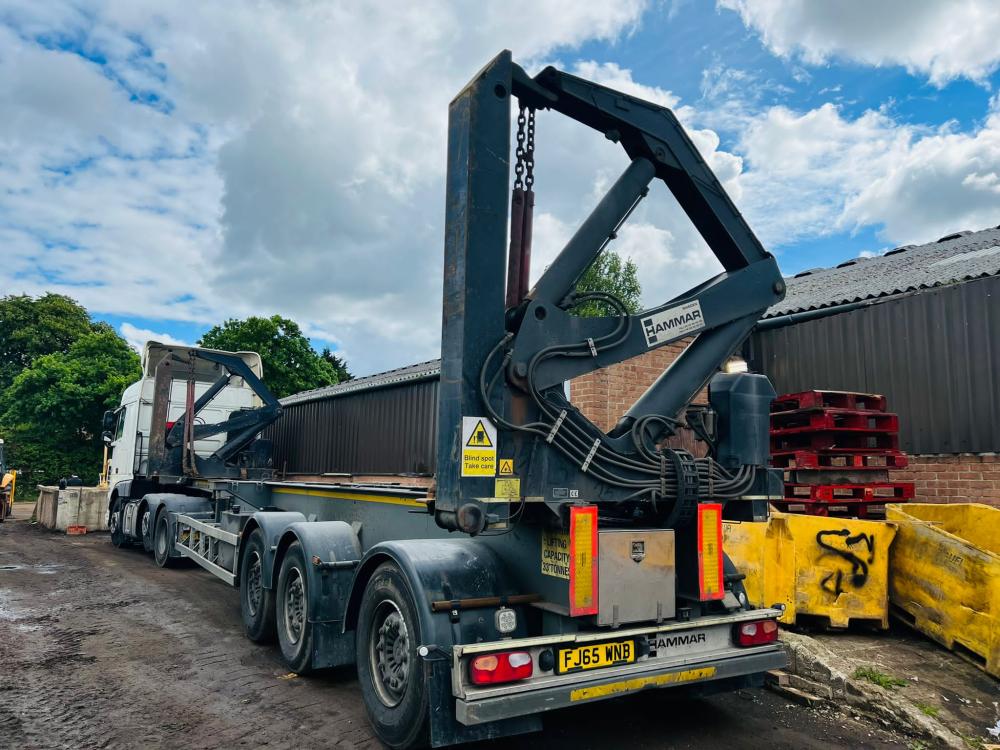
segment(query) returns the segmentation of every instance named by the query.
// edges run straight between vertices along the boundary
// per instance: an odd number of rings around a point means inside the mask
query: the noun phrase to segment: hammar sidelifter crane
[[[115,544],[143,543],[162,566],[186,556],[239,589],[244,630],[253,641],[277,640],[285,661],[296,672],[355,663],[369,719],[388,747],[438,746],[539,730],[544,712],[650,689],[682,685],[700,691],[729,690],[760,681],[763,673],[786,663],[777,635],[778,609],[752,609],[738,574],[722,549],[721,520],[763,518],[781,480],[768,467],[768,406],[775,393],[763,375],[719,373],[765,310],[785,294],[782,277],[670,110],[550,68],[530,78],[505,50],[484,67],[449,106],[443,325],[437,472],[431,491],[388,485],[276,481],[259,430],[280,415],[280,407],[260,380],[259,358],[153,344],[144,359],[144,380],[132,387],[108,427],[114,449],[109,506]],[[631,316],[613,294],[576,294],[577,282],[656,181],[665,183],[723,265],[724,272],[660,306]],[[569,117],[622,146],[628,162],[622,174],[534,286],[529,288],[534,120],[543,110]],[[607,433],[597,428],[565,397],[564,381],[690,336],[690,345]],[[703,458],[663,444],[681,423],[693,428],[707,448]],[[514,193],[510,193],[511,111],[519,112]],[[574,307],[595,300],[608,309],[605,317],[576,317]],[[690,406],[707,384],[709,405]]]

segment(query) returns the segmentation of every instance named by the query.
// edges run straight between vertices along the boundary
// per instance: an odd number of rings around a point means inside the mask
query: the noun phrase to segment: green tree
[[[629,313],[634,314],[640,311],[641,287],[637,277],[637,265],[630,259],[623,259],[615,252],[608,249],[601,253],[581,277],[576,288],[577,293],[594,292],[601,292],[613,294],[623,302]],[[586,317],[596,317],[612,314],[612,310],[608,304],[597,301],[588,301],[574,308],[574,315]]]
[[[66,353],[74,341],[93,330],[94,326],[86,309],[70,298],[56,294],[46,294],[36,299],[26,295],[12,295],[0,298],[0,391],[9,387],[19,373],[30,365],[40,356],[60,352]]]
[[[93,331],[77,338],[66,351],[40,355],[16,376],[13,382],[0,396],[0,427],[13,455],[12,465],[23,472],[24,481],[17,483],[28,494],[38,483],[52,483],[64,476],[77,473],[87,484],[94,484],[99,476],[102,450],[101,424],[104,411],[117,406],[124,388],[139,378],[141,373],[138,355],[109,326],[97,325]]]
[[[324,348],[321,354],[322,358],[330,363],[337,375],[338,382],[345,382],[353,379],[354,376],[349,372],[346,362],[343,358],[337,356],[328,348]]]
[[[264,381],[278,399],[305,390],[339,383],[338,376],[333,364],[315,351],[312,347],[309,340],[294,321],[275,315],[267,318],[253,316],[243,320],[230,319],[206,332],[197,344],[204,347],[232,351],[254,351],[260,353],[263,363]]]

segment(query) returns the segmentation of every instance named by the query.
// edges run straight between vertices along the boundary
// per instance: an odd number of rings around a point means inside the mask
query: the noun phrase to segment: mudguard
[[[461,725],[455,718],[455,704],[451,683],[451,646],[457,643],[500,640],[501,636],[495,629],[493,609],[462,609],[433,612],[431,603],[482,597],[502,597],[525,592],[512,589],[513,578],[502,559],[493,549],[473,538],[427,539],[382,542],[369,549],[355,573],[345,627],[355,630],[362,595],[369,579],[380,565],[388,561],[394,561],[406,577],[417,608],[422,646],[434,646],[424,661],[429,696],[431,743],[434,747],[457,743],[508,736],[541,729],[541,717],[535,715],[470,726]],[[511,634],[514,638],[527,636],[525,610],[524,606],[513,606],[518,616],[518,628]]]
[[[300,521],[289,525],[281,535],[274,561],[273,579],[276,584],[278,572],[286,550],[295,540],[301,545],[305,556],[308,597],[308,619],[313,628],[313,650],[312,665],[314,669],[352,664],[355,660],[355,633],[344,629],[344,620],[355,571],[362,556],[360,542],[350,524],[340,521],[312,522]]]
[[[377,567],[388,560],[395,562],[407,578],[417,607],[423,644],[446,648],[458,642],[466,643],[501,638],[495,629],[492,616],[485,622],[480,622],[481,610],[459,610],[457,619],[446,612],[433,613],[431,602],[496,596],[501,597],[524,592],[513,589],[510,582],[514,580],[504,562],[492,548],[471,538],[455,539],[419,539],[382,542],[369,549],[355,574],[349,607],[347,627],[355,627],[362,594],[369,578]],[[519,631],[523,625],[523,617],[519,617]],[[526,634],[515,631],[514,636]]]
[[[110,497],[116,493],[118,498],[126,499],[130,497],[133,480],[129,479],[120,481],[113,485],[109,494],[109,505],[110,503]]]
[[[282,535],[276,559],[276,571],[285,550],[292,541],[298,541],[301,545],[307,561],[307,581],[309,593],[309,622],[343,622],[355,570],[362,557],[360,543],[350,524],[340,521],[322,522],[299,522],[291,524]]]
[[[276,581],[276,555],[279,543],[288,527],[293,524],[306,522],[305,516],[298,512],[274,511],[257,511],[246,524],[242,532],[236,571],[241,570],[245,546],[242,542],[257,528],[262,529],[266,542],[265,555],[262,564],[262,586],[267,589],[271,589]]]

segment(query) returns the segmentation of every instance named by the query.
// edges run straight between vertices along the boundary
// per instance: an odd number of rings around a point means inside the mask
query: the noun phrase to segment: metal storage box
[[[599,532],[599,601],[598,624],[615,626],[634,622],[671,619],[675,616],[675,543],[673,529],[651,529],[647,530],[603,530]]]

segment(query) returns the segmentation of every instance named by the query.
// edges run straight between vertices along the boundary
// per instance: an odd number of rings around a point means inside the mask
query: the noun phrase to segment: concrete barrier
[[[59,491],[58,487],[38,485],[39,494],[35,510],[35,517],[38,523],[45,528],[54,529],[56,524],[56,516],[58,501],[58,495]]]
[[[982,504],[909,504],[887,504],[887,517],[899,524],[899,533],[891,554],[890,599],[895,614],[913,627],[995,677],[1000,677],[1000,509]]]
[[[888,578],[889,550],[896,532],[894,524],[874,521],[801,515],[773,512],[767,522],[725,522],[723,547],[741,573],[745,574],[744,584],[751,603],[760,607],[783,604],[786,610],[780,621],[791,626],[803,615],[825,618],[831,627],[846,627],[853,621],[868,621],[884,629],[888,627]]]
[[[39,496],[36,508],[36,517],[39,524],[46,528],[65,532],[68,526],[84,526],[89,531],[100,531],[108,529],[106,521],[107,490],[96,487],[71,487],[64,490],[49,486],[38,486]]]

